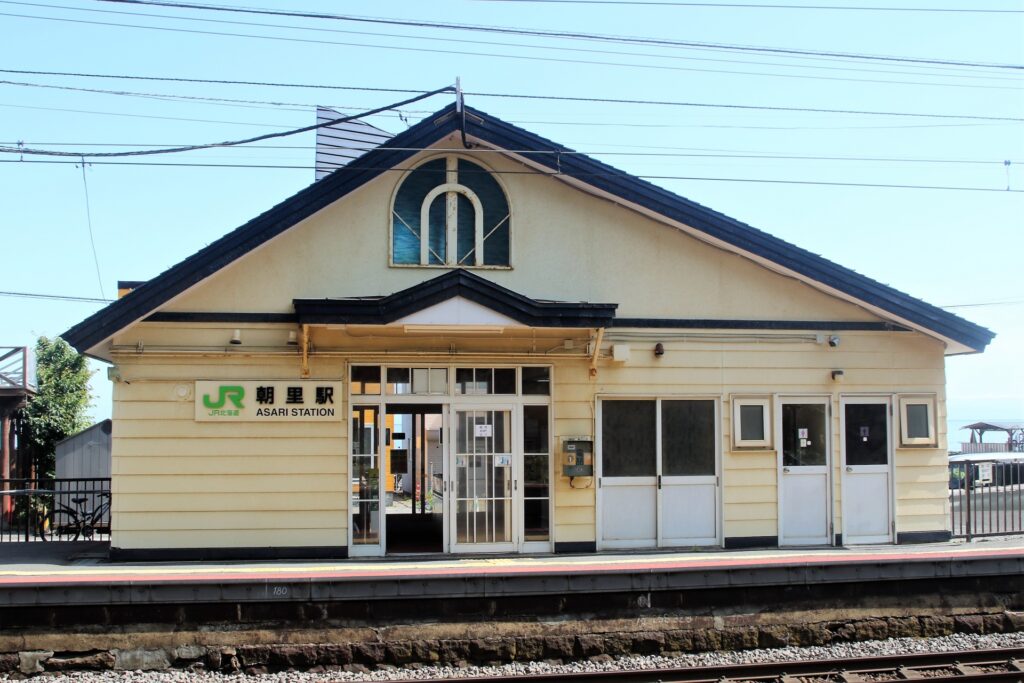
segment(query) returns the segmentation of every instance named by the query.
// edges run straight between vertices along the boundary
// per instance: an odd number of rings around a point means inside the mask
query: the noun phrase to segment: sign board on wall
[[[342,383],[316,380],[268,381],[226,381],[196,381],[195,386],[195,420],[215,422],[259,422],[338,421],[343,419],[342,398]]]

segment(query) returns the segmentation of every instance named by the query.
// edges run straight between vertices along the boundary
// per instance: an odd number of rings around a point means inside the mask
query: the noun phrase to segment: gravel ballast
[[[791,647],[691,654],[676,656],[629,656],[613,658],[603,655],[565,664],[549,662],[519,662],[498,666],[428,666],[412,669],[389,668],[375,671],[339,670],[309,672],[291,671],[254,675],[186,670],[75,672],[45,675],[48,683],[180,683],[186,681],[197,681],[205,683],[226,683],[231,680],[255,683],[326,683],[330,681],[391,681],[469,678],[568,672],[588,672],[711,666],[820,659],[843,659],[874,656],[965,650],[998,649],[1024,647],[1024,632],[982,635],[961,633],[934,638],[904,638],[834,644],[829,646]],[[19,680],[25,677],[21,674],[2,674],[0,680]]]

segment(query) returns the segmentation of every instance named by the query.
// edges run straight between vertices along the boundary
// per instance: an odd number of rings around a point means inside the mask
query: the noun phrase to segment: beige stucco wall
[[[512,269],[483,269],[476,272],[508,288],[534,298],[619,303],[618,317],[735,318],[813,320],[875,320],[870,313],[768,270],[603,199],[595,198],[550,177],[523,173],[526,167],[492,153],[480,158],[494,170],[516,172],[499,176],[507,191],[512,208]],[[385,295],[441,274],[446,268],[388,267],[389,251],[390,201],[402,172],[388,172],[216,274],[199,287],[173,301],[165,310],[208,311],[292,312],[293,298]]]

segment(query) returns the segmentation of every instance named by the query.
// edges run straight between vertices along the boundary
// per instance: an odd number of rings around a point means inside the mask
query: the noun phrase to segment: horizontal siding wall
[[[731,395],[829,395],[833,408],[831,426],[835,531],[842,532],[839,395],[925,393],[936,394],[939,448],[898,449],[894,455],[898,532],[946,530],[946,489],[944,363],[941,345],[913,332],[842,332],[839,348],[807,341],[741,340],[725,330],[717,340],[683,339],[683,331],[644,331],[644,340],[624,337],[634,331],[611,329],[605,339],[631,346],[632,360],[622,364],[601,358],[596,377],[590,377],[588,360],[554,358],[552,455],[554,462],[552,539],[557,543],[597,542],[597,482],[580,477],[573,488],[561,474],[561,438],[569,436],[596,436],[595,409],[598,396],[708,396],[717,399],[721,417],[722,537],[773,537],[778,534],[777,455],[773,449],[743,450],[732,447]],[[125,381],[114,385],[113,473],[114,477],[113,544],[122,548],[283,546],[344,546],[348,542],[348,486],[347,423],[199,423],[194,420],[193,382],[198,379],[299,379],[297,357],[186,357],[143,353],[119,356],[118,364]],[[345,359],[313,355],[311,379],[343,380]],[[508,364],[508,357],[457,359],[439,355],[435,362],[473,365]],[[844,369],[844,382],[831,382],[832,369]],[[656,359],[652,347],[661,340],[666,354]],[[178,397],[179,387],[186,387],[188,396]],[[898,437],[898,412],[892,430]]]
[[[299,379],[300,369],[297,357],[229,358],[148,358],[144,356],[118,358],[118,365],[125,380],[114,385],[112,546],[120,548],[180,548],[346,546],[348,534],[347,497],[348,471],[346,421],[223,424],[195,421],[194,381],[198,379]],[[310,379],[341,379],[343,364],[318,362]],[[334,398],[343,416],[343,397]]]

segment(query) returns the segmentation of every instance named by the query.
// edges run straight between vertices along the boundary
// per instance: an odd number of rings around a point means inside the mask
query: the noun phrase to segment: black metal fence
[[[110,530],[110,478],[80,478],[76,479],[0,479],[0,543],[46,541],[109,540]]]
[[[951,524],[953,536],[967,538],[1019,534],[1024,533],[1024,462],[974,460],[949,464],[950,478],[949,482],[950,496]]]

